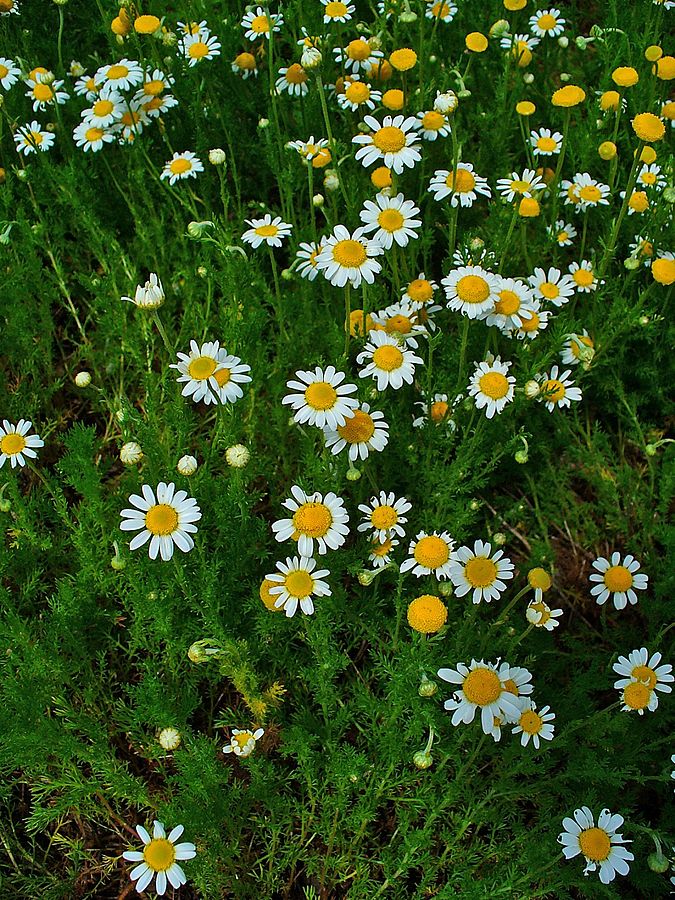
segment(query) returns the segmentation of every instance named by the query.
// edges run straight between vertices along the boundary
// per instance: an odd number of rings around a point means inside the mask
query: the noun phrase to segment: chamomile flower
[[[244,81],[251,77],[258,77],[258,69],[255,56],[248,52],[242,52],[237,55],[231,64],[231,69],[233,73],[241,75]]]
[[[364,204],[364,208],[360,213],[364,233],[374,232],[373,239],[386,249],[390,249],[394,242],[401,247],[406,247],[411,238],[417,239],[417,230],[422,226],[422,219],[415,218],[421,210],[410,200],[405,200],[404,195],[400,193],[393,197],[378,192],[374,201],[366,200]]]
[[[383,165],[400,175],[407,168],[413,168],[421,158],[420,149],[416,145],[420,139],[414,127],[416,121],[415,117],[395,116],[385,116],[381,125],[373,116],[366,115],[363,122],[371,129],[371,133],[355,135],[351,142],[360,145],[354,157],[366,167],[382,159]]]
[[[505,690],[521,700],[533,693],[534,687],[532,680],[532,673],[524,667],[514,666],[509,665],[506,661],[498,666],[498,674],[504,686]]]
[[[524,748],[531,740],[536,750],[540,749],[540,740],[552,741],[554,734],[554,725],[549,724],[555,720],[555,714],[551,712],[549,706],[542,707],[538,712],[534,702],[528,698],[524,698],[518,719],[512,733],[521,735],[521,744]]]
[[[317,267],[334,286],[343,287],[349,282],[357,289],[363,280],[372,285],[376,276],[381,270],[381,264],[373,258],[383,253],[383,247],[377,242],[367,237],[361,227],[350,233],[344,225],[336,225],[329,237],[322,239],[322,247],[316,258]]]
[[[251,41],[255,41],[261,38],[269,39],[272,32],[278,33],[284,23],[283,17],[281,13],[270,13],[269,20],[265,10],[259,6],[254,10],[249,10],[242,19],[241,26],[244,29],[245,37]]]
[[[247,758],[254,750],[257,742],[265,733],[263,728],[260,727],[254,730],[246,729],[232,729],[230,743],[223,747],[224,753],[233,753],[237,756]]]
[[[435,293],[440,288],[433,280],[427,279],[423,271],[403,289],[402,300],[409,303],[415,308],[427,308],[430,312],[433,307],[429,306],[432,302]],[[441,306],[437,306],[436,311],[440,310]]]
[[[541,268],[536,267],[532,276],[528,279],[535,297],[543,301],[547,301],[557,307],[565,305],[575,293],[575,283],[571,275],[563,275],[560,269],[551,266],[547,271]]]
[[[175,77],[160,70],[155,68],[145,70],[143,83],[135,95],[135,99],[142,99],[141,95],[146,98],[151,98],[159,96],[173,87],[175,83]]]
[[[593,178],[587,173],[582,173],[574,176],[574,180],[577,190],[578,204],[577,209],[582,211],[602,205],[609,205],[610,190],[609,185],[600,182]]]
[[[507,33],[500,41],[500,47],[506,50],[510,50],[511,55],[517,63],[518,67],[526,67],[532,61],[532,55],[531,51],[539,44],[539,38],[532,35],[518,33],[514,34]]]
[[[238,357],[230,355],[217,341],[204,343],[200,346],[196,341],[191,340],[189,354],[178,352],[178,362],[169,366],[180,373],[177,382],[184,383],[181,396],[190,397],[195,402],[203,401],[207,405],[233,403],[244,396],[240,385],[251,381],[250,366],[243,364]]]
[[[446,137],[450,135],[451,131],[450,123],[445,115],[437,111],[432,109],[417,114],[415,127],[421,135],[422,138],[429,141],[434,141],[439,137]]]
[[[289,558],[284,562],[277,562],[276,566],[279,572],[266,575],[267,581],[272,583],[269,587],[269,594],[275,597],[275,608],[283,609],[287,617],[293,617],[299,605],[302,612],[307,615],[311,615],[314,611],[313,597],[331,596],[331,590],[327,582],[320,580],[330,575],[330,571],[326,569],[316,570],[316,562],[313,558],[299,557]]]
[[[301,557],[312,557],[316,548],[320,555],[325,555],[329,550],[335,550],[343,545],[349,532],[348,522],[349,518],[342,499],[331,492],[324,496],[318,492],[307,494],[297,485],[292,485],[291,490],[292,497],[283,501],[283,506],[292,513],[292,517],[275,521],[272,525],[272,530],[277,541],[281,542],[291,538],[298,542],[298,552]]]
[[[143,826],[137,825],[136,830],[142,841],[144,846],[142,851],[124,851],[122,855],[127,861],[139,863],[130,873],[131,880],[136,882],[136,891],[141,894],[147,889],[155,877],[155,889],[158,895],[162,896],[166,893],[167,883],[174,889],[179,888],[188,881],[179,862],[191,859],[196,856],[196,846],[189,842],[175,843],[184,832],[184,827],[179,825],[172,829],[167,837],[163,823],[155,820],[152,837]]]
[[[561,352],[561,362],[566,365],[578,365],[585,354],[588,355],[590,351],[594,351],[594,343],[585,328],[581,334],[574,333],[566,335],[566,339]]]
[[[485,409],[486,418],[491,419],[497,414],[501,414],[508,403],[513,402],[516,379],[508,373],[512,362],[504,362],[498,357],[490,362],[483,361],[478,364],[469,382],[468,393],[475,398],[475,405],[478,410]]]
[[[44,441],[36,434],[28,434],[32,426],[32,421],[22,419],[15,425],[4,419],[0,428],[0,469],[9,460],[11,468],[22,467],[26,466],[26,458],[34,460],[37,456],[36,450],[44,446]]]
[[[637,712],[639,716],[643,716],[646,711],[655,712],[659,704],[659,695],[644,681],[632,679],[623,679],[623,687],[618,688],[622,704],[621,711],[626,712]]]
[[[577,292],[582,293],[589,293],[597,290],[598,285],[602,283],[597,277],[594,272],[592,262],[583,259],[580,263],[574,262],[569,265],[568,269]]]
[[[346,419],[344,423],[334,428],[325,427],[325,446],[331,450],[332,454],[336,455],[344,449],[348,447],[348,459],[353,463],[358,459],[365,460],[371,451],[381,452],[387,444],[389,439],[389,425],[384,419],[384,413],[377,411],[370,411],[370,406],[365,402],[353,410],[353,415]]]
[[[550,413],[556,408],[570,407],[572,401],[579,402],[582,397],[581,389],[575,386],[573,381],[568,378],[571,373],[570,368],[560,373],[557,364],[551,368],[550,373],[539,376],[540,384],[540,392],[537,398],[538,402],[544,402]]]
[[[392,557],[391,555],[393,551],[400,543],[397,539],[390,537],[381,542],[377,537],[370,540],[369,547],[368,561],[372,564],[374,569],[383,568],[391,562]]]
[[[337,94],[337,98],[338,104],[341,108],[356,111],[363,109],[368,109],[373,110],[382,98],[382,94],[380,90],[375,90],[365,81],[360,81],[360,76],[356,74],[345,79],[344,90]]]
[[[491,198],[491,190],[486,179],[474,172],[472,164],[460,162],[454,171],[442,170],[435,171],[430,182],[429,190],[434,196],[435,200],[440,201],[449,196],[451,206],[471,207],[480,195]]]
[[[659,665],[663,656],[657,652],[650,656],[646,647],[632,651],[627,657],[619,656],[618,662],[613,665],[613,670],[622,677],[614,683],[614,688],[623,691],[624,708],[635,709],[642,715],[645,707],[651,711],[656,708],[659,699],[654,703],[651,694],[656,692],[671,693],[672,689],[671,685],[675,680],[672,671],[673,667],[669,664]]]
[[[345,3],[340,0],[320,0],[324,8],[323,23],[328,24],[334,22],[345,23],[351,21],[355,10],[355,6],[351,4]]]
[[[104,66],[98,69],[95,77],[96,81],[101,80],[111,88],[121,91],[126,91],[143,83],[144,77],[144,73],[140,64],[136,61],[125,58],[116,63]]]
[[[541,310],[539,301],[535,299],[533,309],[521,312],[521,326],[515,332],[515,337],[519,340],[531,340],[536,338],[540,332],[546,329],[551,313],[549,310]]]
[[[18,82],[21,75],[21,70],[12,59],[6,58],[0,56],[0,85],[4,90],[8,91],[12,86]]]
[[[480,710],[482,731],[487,735],[493,734],[496,719],[500,722],[507,720],[515,721],[520,712],[520,703],[504,686],[498,674],[496,664],[472,660],[469,666],[459,662],[456,668],[440,668],[437,673],[438,677],[445,681],[458,686],[454,693],[455,698],[444,702],[444,708],[453,711],[452,722],[454,727],[461,723],[470,724],[474,719],[477,711]]]
[[[85,153],[86,151],[98,152],[103,148],[104,144],[114,142],[116,136],[111,132],[107,131],[103,128],[84,121],[73,130],[73,137],[77,147],[83,147]]]
[[[397,337],[380,331],[370,331],[369,340],[364,349],[357,357],[357,364],[367,363],[359,372],[360,378],[372,377],[376,383],[377,391],[383,391],[389,386],[398,391],[404,383],[412,385],[416,366],[425,364],[423,359],[414,354],[412,350],[407,349],[405,342],[401,343]]]
[[[547,128],[541,128],[530,132],[530,143],[532,150],[534,156],[547,156],[559,154],[562,146],[563,136],[560,132],[553,132]]]
[[[197,35],[209,31],[206,20],[202,20],[198,22],[194,21],[183,22],[178,20],[177,25],[178,31],[183,35]]]
[[[43,131],[39,122],[34,120],[29,123],[19,127],[13,136],[16,146],[17,151],[27,156],[28,155],[37,151],[46,152],[51,148],[55,141],[55,137],[53,133],[47,131]]]
[[[453,3],[446,0],[431,0],[426,4],[425,17],[432,20],[438,20],[447,24],[452,21],[458,10],[457,6]]]
[[[125,107],[118,121],[113,125],[113,129],[119,136],[120,143],[133,143],[137,136],[142,132],[145,125],[149,124],[151,120],[142,104],[132,98],[125,103]]]
[[[312,162],[316,159],[320,158],[322,154],[329,153],[327,139],[319,139],[315,140],[313,135],[306,141],[292,141],[287,144],[288,148],[296,150],[306,163]]]
[[[296,268],[301,277],[313,282],[318,275],[319,271],[316,261],[316,258],[322,247],[321,243],[315,242],[300,242],[299,248],[296,252],[296,260],[300,260]]]
[[[84,96],[87,101],[91,103],[95,100],[101,88],[106,83],[104,78],[98,71],[94,76],[84,75],[77,79],[74,86],[75,93],[79,96]]]
[[[449,576],[455,588],[456,595],[461,598],[472,591],[472,603],[489,602],[493,599],[498,599],[507,586],[504,580],[513,578],[514,566],[501,549],[492,554],[491,544],[476,539],[473,550],[464,545],[455,551],[450,563]]]
[[[542,599],[536,599],[528,603],[525,614],[527,622],[536,627],[543,628],[548,631],[553,631],[559,624],[558,620],[563,614],[563,609],[553,609]]]
[[[402,564],[399,570],[403,573],[412,570],[412,574],[418,577],[431,574],[440,579],[449,578],[452,564],[452,554],[455,543],[447,531],[439,533],[435,531],[431,534],[421,531],[410,543],[408,552],[409,556]]]
[[[275,82],[275,86],[278,93],[287,93],[292,97],[304,97],[308,92],[308,75],[304,68],[298,63],[294,63],[287,67],[283,67],[279,69],[279,76]]]
[[[140,308],[149,309],[157,309],[164,303],[165,295],[162,283],[156,273],[150,273],[148,279],[144,284],[140,284],[136,286],[134,297],[124,296],[120,299],[133,303]]]
[[[486,316],[486,324],[494,325],[507,333],[522,326],[522,313],[529,315],[534,308],[533,299],[533,291],[521,280],[497,276],[497,298],[493,310]]]
[[[220,55],[221,51],[221,43],[215,36],[210,34],[207,30],[203,30],[197,33],[184,36],[179,42],[179,48],[191,68],[204,60],[211,60]]]
[[[630,554],[622,558],[620,553],[615,550],[609,560],[601,556],[593,562],[592,566],[596,571],[589,576],[589,580],[594,583],[590,594],[595,597],[598,604],[602,605],[611,597],[616,610],[624,609],[628,603],[635,605],[639,601],[635,590],[646,590],[648,585],[648,576],[640,571],[640,563]]]
[[[371,498],[368,504],[360,504],[358,508],[363,515],[363,520],[358,526],[358,532],[369,531],[381,542],[395,535],[405,537],[405,531],[403,527],[408,521],[406,513],[412,508],[412,504],[404,497],[397,498],[393,492],[380,491],[379,495]]]
[[[551,37],[557,37],[563,33],[565,27],[566,21],[561,15],[560,10],[556,8],[548,8],[550,9],[538,10],[529,18],[529,26],[532,33],[538,38]]]
[[[108,128],[121,118],[126,107],[124,98],[113,88],[106,85],[102,89],[91,107],[82,111],[81,116],[86,123],[102,129]]]
[[[562,220],[557,220],[552,227],[547,228],[548,234],[557,242],[558,246],[571,246],[574,238],[577,237],[578,232],[573,225]]]
[[[472,319],[483,319],[492,311],[498,299],[498,289],[499,283],[496,276],[479,266],[461,266],[451,271],[448,276],[442,279],[442,284],[448,301],[447,305],[449,309],[460,312]]]
[[[263,243],[270,247],[282,247],[283,241],[290,235],[293,225],[284,222],[279,216],[273,218],[268,212],[262,219],[245,220],[252,227],[242,234],[242,240],[257,250]]]
[[[387,333],[395,335],[415,350],[418,345],[417,336],[427,337],[429,333],[428,329],[434,330],[435,326],[429,318],[426,310],[418,308],[402,301],[394,304],[382,310],[372,314],[372,319],[376,326],[381,326],[378,330],[382,330]]]
[[[139,531],[137,535],[133,537],[129,545],[131,551],[138,549],[149,541],[149,558],[155,560],[159,554],[164,562],[172,558],[175,545],[183,552],[189,552],[194,546],[194,541],[191,535],[199,530],[194,523],[200,520],[202,515],[195,499],[188,497],[187,492],[182,490],[176,492],[174,483],[159,482],[155,493],[148,484],[142,485],[142,495],[132,494],[128,499],[134,508],[124,508],[120,514],[122,521],[119,528],[123,531]]]
[[[148,117],[156,118],[178,105],[178,101],[170,94],[160,94],[156,96],[149,96],[140,89],[132,99],[132,103],[137,105],[138,108]]]
[[[451,431],[455,431],[456,425],[452,417],[453,408],[448,401],[448,395],[443,393],[437,393],[433,395],[430,405],[427,401],[418,401],[413,405],[420,408],[420,414],[413,419],[413,427],[418,428],[425,427],[430,417],[432,423],[436,426],[443,425],[448,427]],[[459,395],[455,402],[457,402],[462,399],[462,395]]]
[[[54,80],[50,82],[43,81],[41,76],[38,74],[35,79],[29,78],[25,82],[29,89],[25,95],[32,101],[33,111],[44,111],[50,107],[63,104],[68,100],[70,95],[65,91],[61,90],[64,84],[63,80]]]
[[[640,170],[637,177],[637,185],[643,188],[653,188],[660,191],[667,185],[667,179],[661,173],[661,167],[655,164],[648,165],[644,164]]]
[[[529,169],[525,169],[521,174],[513,171],[509,177],[497,180],[497,189],[501,196],[508,202],[512,202],[517,198],[519,199],[523,197],[532,198],[540,191],[544,189],[545,185],[542,178],[533,170]]]
[[[344,372],[338,372],[332,364],[324,370],[317,366],[314,372],[299,370],[295,373],[295,379],[287,382],[287,386],[292,392],[283,397],[282,402],[291,406],[294,411],[294,420],[300,424],[308,424],[322,428],[327,426],[332,429],[342,426],[353,415],[359,404],[357,399],[348,395],[357,393],[357,386],[351,383],[343,383],[346,377]]]
[[[608,809],[603,809],[599,815],[597,827],[590,809],[584,806],[574,811],[574,818],[565,817],[562,822],[564,830],[558,837],[558,842],[562,845],[565,858],[570,859],[581,854],[586,860],[584,876],[599,869],[599,878],[604,885],[612,882],[617,874],[626,875],[629,871],[629,863],[635,856],[621,845],[629,842],[616,830],[622,826],[624,818],[617,814],[611,814]]]
[[[362,71],[367,74],[371,68],[376,67],[384,55],[382,51],[373,49],[366,38],[362,37],[350,41],[346,48],[334,48],[333,52],[337,63],[343,64],[346,71],[356,73]]]
[[[201,161],[195,154],[190,151],[185,151],[181,153],[174,152],[172,159],[166,162],[164,167],[160,176],[161,180],[168,179],[170,185],[174,185],[176,181],[188,178],[196,178],[197,174],[205,170]]]

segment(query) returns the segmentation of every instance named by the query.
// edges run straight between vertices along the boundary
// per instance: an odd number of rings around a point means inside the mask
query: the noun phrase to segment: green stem
[[[152,311],[153,320],[158,330],[166,348],[170,356],[174,356],[174,351],[163,324],[156,309]]]
[[[552,196],[553,210],[551,225],[556,222],[559,202],[558,189],[558,185],[565,157],[568,139],[571,116],[571,109],[566,109],[563,131],[563,140],[554,176],[549,188]]]
[[[621,226],[627,211],[628,205],[636,182],[638,170],[641,164],[641,157],[645,142],[640,141],[633,163],[629,177],[622,206],[600,266],[598,272],[599,278],[603,277],[612,259]]]
[[[345,285],[345,358],[348,358],[349,354],[349,348],[351,333],[351,282],[347,281]],[[364,337],[365,335],[365,316],[364,318]]]
[[[498,273],[501,274],[506,256],[506,252],[508,248],[518,216],[518,206],[514,204],[514,207],[508,231],[503,245],[501,257],[498,269]]]

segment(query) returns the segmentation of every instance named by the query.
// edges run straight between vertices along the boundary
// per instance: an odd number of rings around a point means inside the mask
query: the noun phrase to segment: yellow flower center
[[[594,276],[592,272],[584,268],[580,268],[574,272],[573,277],[574,281],[580,286],[587,287],[593,284],[594,280]]]
[[[108,80],[115,80],[125,78],[129,75],[129,71],[128,67],[122,64],[117,64],[110,66],[106,76]]]
[[[253,734],[249,731],[243,731],[238,734],[233,736],[233,741],[236,742],[240,749],[244,750],[251,739],[255,740],[254,739]]]
[[[498,295],[499,297],[495,305],[495,312],[499,314],[511,315],[519,310],[521,303],[520,297],[514,292],[506,289],[500,291]]]
[[[497,577],[497,566],[492,560],[486,557],[475,557],[467,562],[465,566],[464,573],[467,580],[473,588],[482,588],[493,584]]]
[[[535,610],[539,615],[539,620],[536,624],[540,627],[544,626],[551,618],[551,611],[547,604],[542,601],[536,601],[530,604],[531,608]]]
[[[587,347],[593,348],[593,341],[589,337],[581,335],[575,335],[570,344],[571,353],[575,358],[579,358],[580,352],[579,342]]]
[[[353,416],[345,421],[345,425],[338,425],[337,430],[340,436],[346,441],[351,444],[364,443],[371,439],[375,431],[375,426],[373,420],[370,415],[361,410],[356,410]]]
[[[202,41],[198,41],[191,44],[188,49],[189,56],[194,59],[201,59],[208,55],[209,51],[208,45]]]
[[[371,514],[371,522],[374,527],[381,530],[388,529],[394,526],[398,520],[398,514],[392,506],[386,505],[382,505],[375,508]]]
[[[391,126],[386,126],[381,128],[372,135],[372,142],[377,148],[383,152],[399,152],[406,144],[406,135],[400,128]]]
[[[520,725],[523,731],[524,732],[531,735],[538,734],[542,729],[544,723],[542,718],[535,712],[531,710],[527,710],[520,716]]]
[[[145,82],[143,88],[144,94],[155,97],[161,94],[165,87],[164,81],[157,79]]]
[[[371,554],[377,557],[384,557],[390,552],[393,546],[392,539],[388,539],[383,542],[380,542],[376,539],[371,542]]]
[[[148,843],[144,848],[143,853],[145,863],[154,871],[159,872],[163,872],[169,869],[173,864],[175,860],[175,851],[174,846],[167,838],[155,838]]]
[[[28,142],[36,145],[40,145],[43,141],[43,135],[39,132],[35,131],[31,131],[28,136]]]
[[[597,203],[602,198],[602,194],[598,187],[594,185],[585,185],[580,189],[579,194],[580,199],[593,203]]]
[[[9,69],[5,66],[1,64],[0,65],[0,79],[4,79],[9,72]]]
[[[345,16],[348,12],[348,8],[347,5],[339,0],[333,0],[327,4],[324,10],[324,14],[329,17],[334,18]]]
[[[347,56],[354,61],[365,61],[370,55],[371,51],[370,46],[367,41],[357,40],[353,40],[348,44],[347,51]]]
[[[640,682],[646,684],[649,689],[653,690],[657,683],[657,676],[653,669],[645,665],[639,665],[634,668],[631,673],[631,676]]]
[[[366,250],[362,243],[358,241],[350,239],[337,241],[332,250],[334,260],[341,266],[347,268],[358,268],[363,265],[367,258]]]
[[[427,568],[432,569],[441,568],[448,560],[450,551],[448,545],[441,537],[434,535],[430,535],[421,538],[416,544],[413,555],[417,563]]]
[[[0,0],[0,12],[9,12],[13,9],[14,5],[14,0]]]
[[[658,258],[652,264],[651,270],[653,276],[656,281],[665,285],[672,284],[675,279],[675,260],[664,258]]]
[[[408,607],[407,614],[408,622],[413,629],[424,634],[436,633],[444,625],[447,619],[447,609],[439,597],[432,595],[422,595],[411,602]]]
[[[579,845],[583,854],[587,859],[598,862],[606,860],[610,854],[611,848],[611,843],[607,832],[597,826],[583,831],[579,835]]]
[[[104,134],[105,133],[103,129],[96,127],[91,127],[86,130],[85,135],[85,139],[87,142],[92,144],[98,141],[100,141]]]
[[[550,137],[545,136],[537,138],[537,148],[545,152],[553,152],[557,147],[557,141]]]
[[[285,582],[286,591],[293,597],[300,599],[308,596],[312,593],[314,586],[314,582],[310,574],[304,570],[291,571],[286,577]]]
[[[431,284],[426,279],[416,279],[409,283],[407,290],[408,295],[414,302],[427,302],[433,297],[433,290]]]
[[[657,180],[657,175],[652,172],[647,171],[640,176],[640,180],[647,185],[654,185]]]
[[[482,303],[490,296],[490,286],[483,277],[475,275],[465,275],[458,280],[456,288],[457,295],[462,302],[467,303]]]
[[[331,384],[323,381],[313,383],[308,386],[304,393],[305,400],[313,409],[323,411],[332,408],[335,404],[338,398],[338,394]]]
[[[139,112],[131,110],[126,110],[128,111],[124,112],[120,120],[124,125],[132,127],[136,126],[140,121],[141,116]],[[188,165],[188,168],[191,168],[191,165]],[[187,162],[185,159],[183,162]]]
[[[430,413],[432,421],[439,423],[448,415],[449,409],[448,403],[444,401],[436,401],[431,406]]]
[[[21,435],[17,433],[9,433],[0,440],[0,452],[8,456],[16,455],[22,451],[27,445],[25,438]]]
[[[509,383],[506,377],[502,373],[496,372],[488,372],[479,378],[479,388],[482,394],[489,397],[494,400],[500,399],[506,396],[509,391]]]
[[[557,236],[557,238],[558,242],[562,244],[563,243],[567,241],[569,237],[568,232],[563,230],[564,231],[559,232]]]
[[[444,116],[436,111],[430,111],[425,113],[422,119],[422,125],[425,130],[432,131],[438,131],[443,127],[446,121]]]
[[[33,89],[33,94],[36,100],[43,102],[47,102],[53,98],[54,94],[53,90],[49,85],[41,83],[37,83]]]
[[[293,524],[296,530],[300,534],[304,534],[310,537],[322,537],[328,532],[333,521],[331,513],[327,506],[319,502],[307,502],[300,506],[293,516]]]
[[[345,97],[351,102],[358,104],[365,102],[370,97],[370,89],[366,83],[355,81],[349,84],[345,91]]]
[[[540,323],[540,317],[536,312],[532,312],[530,316],[521,315],[521,329],[526,333],[530,333],[538,330]]]
[[[172,534],[176,529],[178,525],[178,515],[174,507],[168,504],[158,504],[151,507],[147,512],[145,516],[145,527],[154,535],[164,536]]]
[[[502,687],[496,672],[487,668],[480,667],[469,672],[462,685],[463,692],[468,701],[479,706],[486,706],[496,701],[502,693]]]
[[[542,386],[542,392],[548,402],[559,403],[565,396],[565,388],[562,382],[556,379],[547,379]]]
[[[256,234],[263,237],[274,237],[278,234],[279,230],[278,226],[271,224],[266,224],[257,227],[254,229]]]
[[[444,2],[437,2],[431,7],[431,12],[433,17],[444,18],[450,14],[450,8],[448,4]]]
[[[289,84],[302,84],[306,82],[308,77],[305,71],[301,65],[297,63],[295,63],[288,67],[284,77]]]
[[[645,709],[648,705],[650,701],[652,692],[648,686],[640,682],[631,682],[624,688],[623,697],[625,705],[632,709],[636,710]]]
[[[604,574],[604,582],[607,588],[612,592],[625,592],[633,585],[633,577],[629,570],[623,565],[611,566]]]
[[[259,15],[254,17],[251,23],[251,29],[254,33],[259,34],[263,34],[268,32],[269,28],[269,24],[268,19],[266,15]]]
[[[391,53],[389,60],[392,66],[399,71],[407,71],[413,68],[417,61],[417,54],[412,50],[408,48],[402,48]]]
[[[412,330],[413,325],[411,321],[408,317],[401,314],[397,314],[389,318],[386,323],[385,330],[388,333],[409,334]]]
[[[545,592],[549,590],[552,584],[550,575],[542,568],[538,567],[531,569],[528,573],[528,582],[532,588],[539,589]]]
[[[93,106],[93,113],[98,117],[108,116],[114,110],[114,104],[109,100],[102,99],[95,102]]]
[[[209,356],[199,356],[192,360],[188,365],[188,373],[193,380],[206,380],[215,372],[217,364],[216,360]]]
[[[231,370],[227,368],[222,368],[214,373],[214,377],[218,384],[221,388],[231,380]]]
[[[235,64],[240,68],[246,70],[254,70],[256,66],[255,58],[252,54],[245,52],[238,54],[235,60]]]
[[[556,284],[549,282],[544,282],[540,285],[539,289],[542,295],[547,299],[551,300],[555,299],[559,296],[560,292],[558,287]]]
[[[464,169],[459,169],[455,172],[450,172],[446,179],[446,186],[458,193],[468,193],[472,191],[476,185],[476,181],[472,173]]]
[[[270,593],[270,588],[276,586],[276,582],[273,582],[265,578],[260,586],[259,593],[260,598],[267,608],[272,611],[282,611],[277,607],[275,605],[278,595]]]
[[[515,696],[519,696],[520,694],[518,687],[516,683],[513,679],[508,679],[504,681],[503,686],[505,691],[514,695]]]
[[[510,186],[512,191],[519,194],[523,194],[531,188],[531,183],[523,180],[512,180]]]
[[[545,14],[538,17],[537,23],[540,29],[544,31],[551,30],[555,28],[557,24],[557,21],[553,15],[549,14]]]
[[[404,360],[403,354],[398,348],[391,345],[384,345],[377,348],[373,354],[373,362],[377,368],[383,371],[389,372],[400,368]]]
[[[390,233],[396,232],[401,229],[405,221],[403,216],[398,209],[389,208],[380,212],[378,216],[378,225],[384,230]]]
[[[192,169],[192,163],[188,160],[183,158],[179,158],[172,161],[169,167],[171,172],[178,175],[186,173]]]

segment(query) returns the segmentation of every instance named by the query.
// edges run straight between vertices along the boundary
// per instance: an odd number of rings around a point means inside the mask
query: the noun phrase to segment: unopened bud
[[[564,83],[569,82],[571,79],[571,75],[565,72],[560,74],[560,81]]]
[[[11,510],[11,501],[5,498],[0,498],[0,512],[6,513]]]
[[[535,78],[534,74],[528,72],[523,75],[523,81],[526,85],[530,85],[534,82]]]
[[[188,477],[195,473],[198,467],[197,459],[193,456],[189,455],[184,455],[179,461],[177,465],[177,470],[180,474]]]
[[[493,542],[498,546],[503,546],[506,542],[507,538],[505,534],[501,532],[495,532],[492,537]]]
[[[377,575],[377,571],[362,570],[358,572],[357,578],[359,582],[362,586],[369,586],[373,581]]]
[[[308,46],[303,52],[301,58],[301,67],[306,70],[311,70],[318,67],[322,62],[322,52],[313,46]]]
[[[656,445],[652,444],[647,444],[645,448],[645,452],[647,456],[654,457],[657,453],[657,449]]]
[[[178,748],[181,743],[181,736],[178,730],[172,727],[162,728],[157,737],[158,741],[163,750],[172,751]]]
[[[453,584],[449,581],[443,581],[438,584],[437,588],[438,592],[441,596],[446,597],[452,596],[453,592]]]
[[[578,49],[582,51],[586,50],[589,43],[588,39],[582,36],[577,36],[575,39],[575,43]]]
[[[248,463],[250,459],[250,453],[246,446],[241,444],[237,444],[227,448],[225,456],[227,464],[233,468],[244,468]]]
[[[569,46],[569,39],[566,35],[562,35],[558,38],[558,42],[559,46],[565,49]]]
[[[312,201],[314,207],[319,208],[324,206],[325,199],[323,195],[318,193],[313,196]]]
[[[76,374],[74,381],[77,387],[82,388],[86,388],[90,384],[92,379],[91,374],[87,371],[81,371]]]
[[[675,188],[671,187],[666,187],[663,191],[662,196],[665,201],[670,204],[675,203]]]
[[[361,472],[354,467],[350,467],[346,473],[346,477],[348,481],[358,481],[361,477]]]
[[[670,865],[669,861],[660,849],[650,854],[646,860],[651,871],[661,874],[666,872]]]
[[[339,189],[339,178],[337,172],[334,170],[328,170],[325,175],[323,181],[324,189],[330,192],[334,192]]]
[[[143,452],[141,446],[136,442],[131,441],[124,444],[120,450],[120,458],[123,464],[128,465],[135,465],[143,458]]]
[[[524,386],[524,390],[525,396],[529,399],[535,399],[539,395],[540,391],[540,386],[538,382],[534,380],[529,380]]]
[[[203,221],[189,221],[187,228],[187,233],[190,238],[194,240],[198,240],[202,238],[214,224],[211,220],[205,220]]]
[[[216,646],[217,642],[203,639],[195,642],[191,645],[188,651],[188,657],[193,663],[200,664],[207,662],[209,659],[218,657],[222,651],[220,647]]]
[[[461,99],[465,99],[470,97],[471,95],[471,91],[465,88],[466,89],[459,90],[457,93],[458,98]]]
[[[527,450],[521,449],[514,454],[514,458],[517,463],[522,464],[527,463],[529,458]]]
[[[414,23],[417,19],[417,14],[411,10],[407,10],[402,13],[399,17],[399,21],[404,24],[409,24]]]
[[[419,769],[424,770],[429,768],[433,763],[431,752],[424,750],[415,753],[413,757],[413,764]]]
[[[428,698],[433,696],[436,694],[438,687],[436,683],[428,678],[425,674],[423,674],[418,690],[418,696]]]
[[[638,322],[642,327],[646,326],[650,324],[650,320],[648,316],[643,315],[639,318]]]
[[[624,260],[624,267],[628,270],[636,270],[640,265],[640,261],[635,257],[630,256]]]
[[[262,130],[262,129],[266,129],[269,125],[270,123],[269,119],[263,117],[259,119],[257,127]]]

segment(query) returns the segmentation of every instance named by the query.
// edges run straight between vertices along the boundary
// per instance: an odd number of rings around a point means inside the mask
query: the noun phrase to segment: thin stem
[[[599,278],[603,277],[612,259],[621,226],[627,211],[628,205],[636,182],[638,170],[641,164],[641,157],[645,142],[640,141],[633,163],[629,177],[622,206],[604,255],[598,272]]]
[[[565,118],[563,129],[563,140],[554,176],[549,188],[553,198],[553,212],[551,221],[551,225],[556,221],[558,208],[558,184],[565,157],[568,139],[571,114],[571,109],[566,109]]]
[[[348,358],[351,333],[351,282],[347,281],[345,285],[345,357]],[[364,336],[365,334],[365,314],[364,316]]]
[[[163,324],[156,309],[152,311],[153,320],[159,332],[165,346],[170,356],[174,356],[174,349],[169,339]]]
[[[507,251],[518,216],[518,206],[514,204],[514,207],[508,231],[503,245],[501,257],[498,269],[498,273],[501,274]]]

